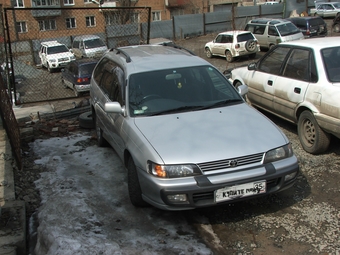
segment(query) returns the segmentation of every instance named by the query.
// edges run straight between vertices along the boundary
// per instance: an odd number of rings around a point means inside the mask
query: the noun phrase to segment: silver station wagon
[[[132,205],[141,207],[150,204],[163,210],[185,210],[228,203],[281,191],[293,185],[299,172],[298,161],[292,150],[290,142],[280,129],[263,115],[248,105],[242,97],[247,91],[247,86],[242,85],[237,89],[211,64],[187,50],[173,44],[165,45],[144,45],[123,47],[111,50],[104,55],[95,68],[92,76],[90,90],[92,113],[95,122],[98,146],[103,146],[107,143],[113,147],[123,162],[127,170],[128,191]]]

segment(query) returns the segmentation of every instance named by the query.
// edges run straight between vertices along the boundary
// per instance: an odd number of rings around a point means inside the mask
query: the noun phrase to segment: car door
[[[270,51],[258,62],[254,72],[248,72],[245,82],[249,87],[248,98],[251,103],[269,111],[274,111],[274,85],[282,69],[282,64],[291,48],[284,47],[277,47]]]
[[[274,87],[274,111],[281,116],[292,121],[296,121],[295,116],[295,111],[298,105],[303,101],[310,82],[313,78],[311,74],[316,74],[315,61],[314,62],[313,52],[306,48],[292,48],[287,57],[282,70],[282,74],[276,80]]]
[[[324,7],[324,13],[323,17],[327,18],[330,17],[335,17],[337,13],[337,12],[332,4],[325,4]]]
[[[73,88],[74,80],[74,74],[75,64],[72,62],[70,62],[63,70],[62,68],[62,72],[63,80],[65,85],[71,88]]]
[[[212,50],[213,55],[224,55],[225,50],[227,41],[228,40],[226,35],[221,35],[223,34],[219,35],[218,35],[215,40],[213,45]]]
[[[102,121],[103,129],[105,134],[108,141],[115,150],[120,157],[122,157],[124,148],[124,142],[121,136],[121,127],[124,121],[124,117],[122,114],[105,112],[104,107],[106,102],[119,102],[123,107],[124,103],[123,96],[123,91],[122,77],[123,73],[122,69],[118,67],[115,63],[109,62],[104,67],[103,74],[101,78],[100,85],[103,96],[99,100],[96,112],[98,116]]]

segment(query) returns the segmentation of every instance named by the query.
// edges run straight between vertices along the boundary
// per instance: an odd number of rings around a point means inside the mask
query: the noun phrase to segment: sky
[[[36,140],[29,145],[36,155],[35,164],[42,166],[46,169],[35,183],[42,200],[41,205],[35,217],[30,219],[30,236],[37,235],[37,244],[31,246],[31,254],[40,255],[57,255],[98,254],[102,255],[137,254],[145,255],[160,254],[194,254],[199,255],[212,254],[212,252],[196,234],[192,226],[188,225],[183,213],[163,211],[153,207],[137,208],[131,205],[128,195],[126,171],[117,155],[111,147],[99,148],[88,132],[71,134],[70,136]]]

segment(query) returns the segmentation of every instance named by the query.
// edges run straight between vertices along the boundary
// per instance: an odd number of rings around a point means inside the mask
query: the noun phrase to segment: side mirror
[[[248,66],[248,70],[256,70],[256,63],[254,62],[255,63],[250,63]]]

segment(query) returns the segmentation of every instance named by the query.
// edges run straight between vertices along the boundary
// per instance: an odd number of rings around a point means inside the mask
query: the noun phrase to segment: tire
[[[230,51],[226,51],[225,55],[226,57],[226,61],[230,63],[234,61],[234,59]]]
[[[97,138],[97,143],[98,147],[104,147],[108,146],[108,142],[106,140],[103,136],[103,132],[99,125],[99,121],[95,114],[95,113],[92,112],[92,114],[93,122],[95,123],[95,127]]]
[[[65,82],[63,78],[62,77],[61,80],[62,84],[65,89],[69,87],[65,84]]]
[[[340,23],[338,23],[334,25],[333,28],[333,32],[338,33],[340,32]]]
[[[51,72],[52,74],[53,70],[50,66],[48,62],[47,64],[47,69],[50,74]]]
[[[248,52],[255,52],[257,48],[257,44],[255,40],[251,39],[247,41],[245,45],[245,47]]]
[[[131,203],[136,207],[145,207],[149,205],[144,201],[142,197],[142,193],[137,172],[136,167],[132,158],[130,157],[128,161],[127,167],[128,173],[128,190]]]
[[[210,58],[214,57],[213,56],[209,48],[205,48],[205,52],[207,57]]]
[[[239,86],[243,84],[239,81],[237,81],[234,85],[234,86],[237,90]]]
[[[321,129],[316,120],[314,116],[311,112],[306,110],[306,111],[302,112],[299,118],[298,123],[298,134],[300,142],[305,151],[312,154],[320,154],[324,152],[328,149],[330,142],[330,135]]]
[[[93,129],[95,127],[94,122],[92,117],[92,113],[93,112],[90,111],[80,114],[79,119],[79,126],[83,128],[89,129]]]

